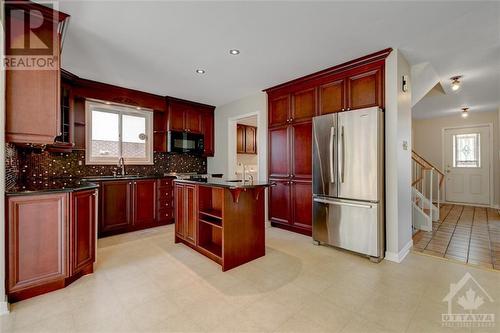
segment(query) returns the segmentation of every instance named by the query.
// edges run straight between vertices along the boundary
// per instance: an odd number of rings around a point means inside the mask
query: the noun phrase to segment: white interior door
[[[446,175],[446,201],[473,204],[490,205],[490,188],[491,184],[490,175],[490,137],[491,135],[489,126],[481,126],[479,127],[474,127],[450,129],[445,129],[444,134],[444,167]]]

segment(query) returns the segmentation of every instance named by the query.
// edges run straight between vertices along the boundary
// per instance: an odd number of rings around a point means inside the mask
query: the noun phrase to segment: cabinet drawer
[[[158,200],[160,201],[173,200],[173,189],[165,189],[167,190],[160,189],[158,192]]]
[[[158,221],[162,221],[169,220],[173,219],[173,210],[170,208],[164,208],[166,209],[161,208],[158,212]]]
[[[159,188],[166,187],[170,187],[170,189],[173,185],[172,179],[168,178],[158,179],[158,186]]]
[[[161,209],[173,209],[173,200],[160,200],[158,203],[158,208]]]

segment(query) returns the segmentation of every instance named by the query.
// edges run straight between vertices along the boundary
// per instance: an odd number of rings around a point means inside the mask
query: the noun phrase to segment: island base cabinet
[[[14,302],[63,288],[84,274],[92,273],[95,259],[95,190],[71,193],[62,193],[19,196],[12,196],[7,198],[7,228],[6,233],[7,253],[6,260],[7,275],[6,288],[9,302]]]

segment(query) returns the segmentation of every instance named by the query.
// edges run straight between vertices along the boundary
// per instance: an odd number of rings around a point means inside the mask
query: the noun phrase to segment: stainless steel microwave
[[[204,151],[204,136],[201,134],[192,133],[188,132],[174,131],[167,131],[167,152],[183,153],[187,153],[197,155],[202,155]]]

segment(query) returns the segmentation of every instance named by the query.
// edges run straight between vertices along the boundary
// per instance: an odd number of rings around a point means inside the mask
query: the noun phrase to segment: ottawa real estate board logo
[[[23,1],[2,1],[5,5],[5,20],[6,34],[5,53],[3,61],[4,70],[56,70],[58,67],[58,62],[60,46],[59,24],[58,9],[57,2],[39,2],[35,3]]]
[[[457,283],[451,283],[449,293],[444,297],[443,302],[447,302],[448,306],[448,312],[442,314],[442,326],[447,327],[495,327],[495,314],[483,310],[489,307],[494,301],[488,293],[468,271]]]

